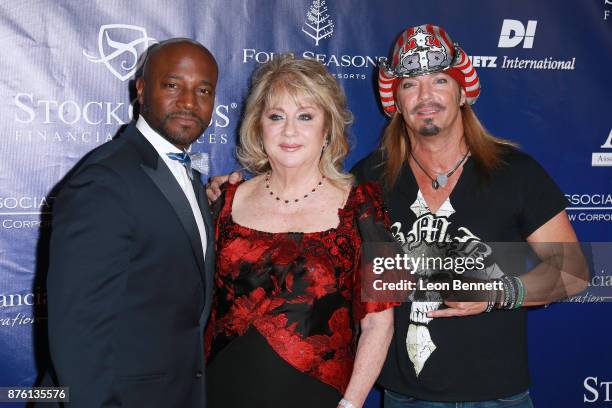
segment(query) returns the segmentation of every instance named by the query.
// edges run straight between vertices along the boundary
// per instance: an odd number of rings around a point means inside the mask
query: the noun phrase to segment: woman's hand
[[[235,171],[228,175],[226,175],[211,177],[206,185],[206,193],[209,203],[210,204],[215,201],[221,194],[220,186],[227,181],[231,184],[235,184],[241,181],[243,178],[241,173]]]

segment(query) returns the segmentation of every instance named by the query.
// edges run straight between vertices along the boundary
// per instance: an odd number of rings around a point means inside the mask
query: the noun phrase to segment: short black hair
[[[185,43],[193,45],[201,49],[205,54],[209,56],[212,61],[217,69],[218,71],[218,66],[216,60],[211,52],[203,45],[199,42],[190,38],[182,37],[176,37],[161,41],[152,45],[147,49],[145,54],[144,59],[137,75],[137,77],[144,76],[147,67],[150,61],[156,53],[165,47],[176,44]]]

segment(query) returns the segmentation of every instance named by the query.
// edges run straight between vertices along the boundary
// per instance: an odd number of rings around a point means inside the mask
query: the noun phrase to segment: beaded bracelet
[[[507,278],[506,276],[502,276],[500,280],[502,281],[502,285],[503,299],[499,306],[500,309],[505,309],[509,301],[509,292]]]
[[[518,296],[518,286],[515,280],[511,277],[505,275],[500,278],[503,282],[504,298],[504,302],[500,305],[500,309],[510,310],[515,308]]]
[[[488,293],[487,306],[484,312],[487,313],[492,311],[495,306],[497,299],[497,292],[495,291],[489,291],[488,290],[487,295]],[[495,280],[490,281],[494,283]]]
[[[512,302],[512,290],[513,286],[511,282],[511,280],[508,276],[504,275],[501,279],[503,283],[504,299],[503,303],[500,305],[500,309],[508,309],[510,305]]]
[[[499,279],[494,279],[495,282],[500,282],[501,284],[501,289],[497,291],[496,290],[495,307],[499,309],[505,300],[505,295],[503,287],[503,280],[498,278]]]
[[[504,293],[503,290],[503,281],[500,279],[493,279],[490,281],[494,283],[501,282],[502,284],[502,289],[500,290],[490,291],[490,297],[489,302],[490,302],[487,306],[486,312],[489,312],[496,308],[500,307],[497,305],[501,305],[502,301],[502,297]]]
[[[507,307],[507,309],[511,310],[515,307],[518,296],[518,288],[517,288],[515,280],[511,277],[510,276],[508,281],[511,293],[511,298],[509,303]]]

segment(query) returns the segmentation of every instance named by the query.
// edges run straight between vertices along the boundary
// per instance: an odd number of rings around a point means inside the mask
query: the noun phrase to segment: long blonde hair
[[[477,170],[481,177],[486,180],[490,177],[491,172],[503,164],[502,155],[503,151],[517,146],[514,142],[496,137],[487,132],[469,105],[465,104],[461,109],[461,114],[465,140],[475,164]],[[383,182],[386,188],[392,188],[396,182],[404,163],[409,157],[411,150],[410,142],[402,115],[396,111],[393,115],[383,134],[380,147],[384,157],[383,170]]]

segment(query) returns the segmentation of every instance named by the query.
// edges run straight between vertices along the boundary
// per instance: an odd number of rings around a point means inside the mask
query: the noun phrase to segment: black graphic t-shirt
[[[522,392],[530,386],[527,360],[526,311],[522,309],[512,311],[498,310],[473,316],[430,319],[426,315],[427,311],[446,307],[433,293],[419,293],[409,302],[404,303],[395,309],[395,333],[387,358],[379,379],[380,384],[390,390],[420,399],[434,401],[479,401],[500,398]],[[504,165],[492,173],[488,182],[479,177],[471,157],[466,161],[461,176],[450,196],[434,214],[430,212],[409,166],[405,165],[395,186],[384,194],[385,203],[389,211],[394,236],[402,244],[409,243],[427,248],[446,242],[521,242],[566,207],[567,202],[563,194],[541,166],[527,154],[511,148],[503,156]],[[355,165],[353,172],[360,182],[382,180],[381,152],[375,152]],[[513,266],[507,264],[512,257],[506,254],[492,263],[486,263],[489,276],[499,276]]]

